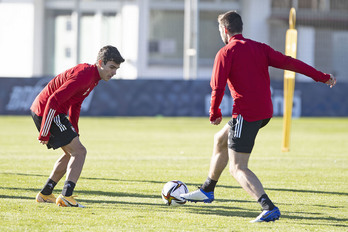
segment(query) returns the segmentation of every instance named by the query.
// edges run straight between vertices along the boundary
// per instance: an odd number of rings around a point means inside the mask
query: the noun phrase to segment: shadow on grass
[[[154,206],[157,208],[151,208],[157,211],[165,211],[179,209],[183,209],[187,212],[195,214],[213,215],[231,217],[247,217],[254,218],[259,214],[256,212],[251,210],[247,210],[239,207],[219,206],[215,206],[210,204],[209,205],[203,204],[192,205],[194,204],[187,203],[183,206],[177,207],[171,207],[166,205],[162,203],[140,202],[123,201],[113,200],[99,200],[79,199],[80,203],[102,204],[100,203],[107,204],[112,204],[126,206],[137,206],[135,207],[144,206],[148,206],[152,207]]]
[[[240,207],[220,206],[215,206],[211,204],[207,205],[208,204],[202,204],[199,206],[195,204],[196,205],[187,205],[191,203],[187,203],[185,207],[189,208],[185,210],[189,211],[188,212],[196,214],[213,215],[221,216],[234,217],[253,218],[257,217],[260,212],[255,212],[254,210],[242,208]]]
[[[124,205],[139,206],[155,206],[160,207],[165,205],[159,203],[143,202],[134,202],[126,201],[118,200],[120,201],[114,200],[99,200],[81,199],[79,197],[78,201],[82,203],[86,203],[101,204],[105,204],[120,205]]]
[[[115,198],[118,200],[109,200],[99,199],[95,200],[79,198],[80,203],[120,205],[135,207],[152,207],[152,209],[166,211],[171,208],[162,203],[150,202],[153,200],[146,200],[146,198],[151,199],[159,199],[158,195],[135,193],[112,192],[106,191],[95,191],[84,190],[75,192],[84,196],[92,195],[105,196]],[[210,204],[196,203],[198,204],[188,203],[182,208],[187,212],[194,214],[215,215],[220,216],[246,218],[247,221],[257,217],[260,212],[253,209],[247,209],[239,207],[225,206]],[[319,213],[304,212],[300,215],[289,215],[283,211],[281,218],[295,221],[296,220],[308,220],[313,222],[312,224],[322,223],[324,225],[348,228],[348,225],[342,224],[348,222],[348,219],[344,218],[338,218],[330,216],[325,216]],[[32,188],[2,187],[0,188],[9,192],[13,191],[18,192],[18,191],[33,192],[33,197],[24,196],[0,195],[0,199],[20,199],[29,200],[34,202],[35,195],[40,189]],[[140,199],[145,199],[141,202],[118,199],[116,198],[128,197]],[[216,200],[217,203],[226,201],[239,203],[250,202],[248,201],[222,200]],[[327,220],[327,224],[322,222]]]
[[[348,228],[348,225],[342,224],[337,224],[333,223],[327,224],[320,223],[316,223],[316,225],[320,225],[327,226],[337,227]],[[302,225],[307,225],[311,226],[314,224],[308,223],[298,223]],[[347,231],[346,229],[345,231]]]
[[[304,190],[292,189],[288,189],[272,188],[265,188],[265,190],[279,191],[290,192],[308,193],[323,194],[339,195],[348,196],[348,193],[346,192],[335,192],[325,191],[309,190]]]
[[[31,191],[36,192],[40,191],[40,189],[34,188],[26,188],[10,187],[4,187],[0,186],[0,189],[8,190],[13,191]]]
[[[348,196],[348,192],[332,192],[326,191],[308,190],[292,189],[278,188],[264,188],[265,190],[276,191],[291,192],[308,193],[326,194],[340,195],[347,196]],[[241,187],[229,186],[224,185],[220,185],[217,187],[228,188],[239,188]]]
[[[253,219],[257,217],[261,213],[256,210],[242,208],[236,207],[230,207],[218,206],[206,205],[208,206],[202,205],[204,206],[197,207],[191,206],[187,211],[198,214],[205,214],[222,216],[235,217],[249,218],[248,221]],[[307,220],[313,223],[306,223],[309,225],[318,225],[319,222],[323,225],[330,226],[342,227],[347,228],[348,226],[346,223],[348,222],[348,219],[344,218],[339,218],[330,216],[328,217],[324,215],[317,213],[304,212],[302,215],[290,216],[286,212],[282,212],[281,219],[288,219],[294,222],[291,223],[296,223],[297,219],[302,221],[298,223],[303,225],[303,220]],[[318,216],[311,216],[312,213]]]
[[[275,188],[265,188],[265,190],[275,191],[290,192],[309,193],[324,194],[339,195],[348,196],[348,192],[333,192],[327,191],[307,190],[295,189]],[[101,181],[106,181],[127,182],[147,183],[160,184],[164,184],[167,183],[163,181],[151,180],[131,180],[112,178],[108,178],[88,177],[80,177],[80,179],[92,180]],[[31,176],[42,177],[47,177],[47,175],[24,173],[18,173],[2,172],[0,174],[11,175]],[[236,189],[240,189],[242,187],[237,186],[223,185],[217,185],[217,187],[222,188]],[[185,183],[188,185],[194,185],[199,186],[203,183]]]
[[[328,224],[324,224],[327,225],[333,225],[335,222],[340,223],[338,222],[343,222],[347,223],[348,221],[348,219],[344,218],[339,218],[328,216],[315,217],[307,216],[300,216],[296,215],[296,216],[283,215],[280,217],[285,218],[287,218],[291,220],[295,219],[296,220],[307,220],[312,221],[316,220],[323,221],[328,221],[332,223]],[[338,224],[339,226],[344,227],[348,227],[348,225],[340,224]],[[306,212],[302,214],[310,214]],[[300,222],[301,225],[305,223],[301,222]],[[316,225],[318,224],[316,223],[315,223]],[[309,222],[308,224],[310,225]],[[311,225],[313,225],[312,223]]]
[[[344,192],[329,192],[325,191],[307,190],[294,189],[274,188],[265,188],[265,190],[276,191],[291,192],[310,193],[328,194],[348,196],[348,193]],[[152,180],[127,180],[111,178],[105,178],[87,177],[81,177],[81,179],[100,180],[114,181],[121,182],[132,182],[149,183],[160,184],[164,184],[167,182]],[[222,188],[237,189],[241,189],[241,187],[239,186],[222,185],[218,185],[216,186]],[[203,183],[194,183],[184,182],[188,185],[196,185],[197,187],[201,185]]]
[[[43,177],[47,177],[47,175],[38,174],[24,173],[18,173],[4,172],[0,172],[0,174],[5,175],[9,175],[24,176],[30,176]]]
[[[0,195],[0,199],[17,199],[28,200],[32,200],[36,198],[24,196],[14,196],[4,195]]]
[[[107,191],[103,191],[83,190],[77,190],[73,192],[77,194],[88,195],[96,195],[100,196],[117,197],[128,197],[143,198],[147,198],[158,199],[159,197],[159,195],[142,194],[138,193],[130,193],[118,192],[114,191],[114,192]],[[29,191],[34,192],[36,193],[40,191],[40,189],[32,188],[28,188],[8,187],[1,187],[0,185],[0,189],[2,189],[12,191],[24,191],[28,192]],[[26,199],[26,197],[23,197],[23,199]],[[19,197],[14,196],[14,197],[19,198]],[[13,196],[9,196],[7,197],[11,197]],[[1,199],[1,194],[0,197]]]
[[[143,198],[147,198],[158,199],[160,195],[154,195],[137,193],[133,193],[115,192],[117,191],[113,192],[107,191],[109,192],[103,191],[85,190],[78,190],[74,191],[76,194],[89,195],[105,196],[112,197],[128,197]]]

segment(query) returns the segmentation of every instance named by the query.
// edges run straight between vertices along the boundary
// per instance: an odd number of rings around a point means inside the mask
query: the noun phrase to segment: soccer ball
[[[170,206],[177,206],[182,205],[186,203],[186,200],[180,197],[180,194],[183,194],[188,193],[188,189],[185,183],[182,182],[177,180],[173,180],[175,181],[170,181],[165,184],[162,190],[162,198],[165,204],[169,205]]]

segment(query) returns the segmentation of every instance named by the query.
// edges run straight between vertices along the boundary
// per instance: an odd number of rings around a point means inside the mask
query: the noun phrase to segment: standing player
[[[36,202],[42,202],[55,203],[60,206],[69,207],[83,207],[81,204],[77,203],[72,194],[82,170],[87,152],[85,147],[81,143],[79,139],[79,134],[78,121],[80,114],[81,105],[83,101],[101,80],[108,81],[116,74],[116,71],[124,60],[118,50],[112,46],[105,46],[99,50],[96,64],[92,65],[88,64],[80,64],[58,75],[52,79],[35,99],[30,109],[34,121],[39,132],[38,140],[42,144],[54,149],[61,148],[65,152],[56,162],[52,172],[43,188],[36,196]],[[56,198],[52,193],[54,188],[66,172],[66,180],[61,194]],[[69,120],[66,116],[69,115]]]
[[[243,25],[240,15],[232,10],[218,17],[220,35],[226,45],[216,54],[211,81],[212,92],[211,96],[210,123],[218,126],[223,119],[219,107],[223,97],[226,83],[234,100],[232,118],[214,137],[214,148],[207,180],[199,189],[193,192],[180,195],[188,201],[211,203],[214,199],[214,189],[222,172],[230,159],[229,171],[246,192],[259,202],[263,210],[261,214],[252,222],[267,222],[279,219],[280,211],[267,196],[261,183],[257,177],[248,167],[248,162],[258,130],[269,122],[273,114],[273,110],[270,87],[269,66],[298,72],[310,77],[315,81],[325,83],[332,88],[336,83],[336,79],[331,75],[323,73],[304,63],[274,50],[269,46],[243,37],[242,33]]]

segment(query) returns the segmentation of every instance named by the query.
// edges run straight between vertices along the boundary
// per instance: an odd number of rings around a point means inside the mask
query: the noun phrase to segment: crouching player
[[[124,60],[118,50],[112,46],[106,46],[101,48],[98,54],[96,63],[92,65],[88,64],[79,64],[58,75],[49,82],[36,98],[31,107],[31,114],[39,133],[38,141],[49,148],[57,149],[61,148],[64,153],[56,162],[52,171],[46,183],[41,191],[36,195],[36,202],[42,202],[55,203],[60,206],[69,207],[84,207],[77,202],[72,195],[76,184],[80,176],[84,163],[87,152],[86,148],[82,145],[79,139],[79,134],[78,121],[80,114],[81,105],[84,100],[89,94],[98,84],[100,80],[109,81],[116,73],[116,71]],[[61,194],[56,198],[52,193],[55,186],[66,173],[66,180]]]

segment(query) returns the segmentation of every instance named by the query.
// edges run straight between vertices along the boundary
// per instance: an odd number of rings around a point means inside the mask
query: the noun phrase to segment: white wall
[[[269,26],[268,19],[271,13],[271,0],[243,0],[241,2],[242,6],[242,10],[241,14],[243,22],[243,35],[248,38],[259,41],[259,42],[268,43],[269,41]]]
[[[42,26],[35,26],[37,23],[44,24],[35,8],[39,6],[42,11],[40,15],[44,17],[45,0],[15,0],[14,3],[10,0],[0,1],[0,29],[1,33],[0,40],[0,61],[1,65],[0,76],[4,76],[13,77],[17,76],[24,77],[39,76],[43,74],[44,54],[44,31]],[[147,40],[148,20],[150,5],[149,0],[139,0],[135,1],[123,1],[111,6],[118,11],[115,18],[112,22],[117,32],[112,40],[115,40],[115,44],[119,49],[126,61],[118,72],[116,77],[128,78],[132,79],[142,77],[161,78],[165,77],[170,78],[174,78],[182,76],[182,68],[177,66],[148,66],[148,45]],[[268,42],[268,25],[267,21],[270,11],[270,0],[243,0],[241,10],[245,26],[245,35],[257,40],[264,42]],[[57,43],[54,46],[62,49],[56,49],[54,73],[62,71],[71,66],[75,65],[74,57],[65,57],[65,47],[72,47],[71,52],[73,56],[76,53],[73,48],[74,46],[67,44],[74,41],[70,32],[64,32],[65,20],[68,19],[58,17],[55,34]],[[82,51],[84,57],[88,58],[88,61],[84,60],[82,62],[94,62],[94,58],[97,48],[94,48],[87,52]],[[201,67],[198,71],[198,77],[210,77],[212,67]],[[99,10],[99,14],[89,21],[89,24],[94,24],[95,29],[102,21]],[[93,44],[100,46],[102,36],[96,34]],[[51,9],[54,6],[64,8],[60,1],[51,4]],[[20,69],[15,62],[20,62]],[[82,35],[85,32],[82,24]],[[84,48],[84,41],[82,41],[81,47]],[[88,37],[90,41],[92,37]]]
[[[315,29],[312,27],[307,27],[301,26],[297,28],[298,32],[297,56],[298,59],[314,67],[315,65]],[[312,81],[312,79],[304,75],[296,73],[296,80],[301,81]]]
[[[34,5],[30,2],[26,3],[0,3],[0,33],[1,31],[0,40],[0,77],[29,77],[33,76],[34,38]]]
[[[134,3],[125,4],[122,8],[121,15],[122,18],[121,21],[122,40],[121,44],[122,48],[120,50],[121,54],[126,61],[121,64],[121,68],[118,74],[127,79],[133,79],[137,78],[138,74],[138,69],[139,63],[138,59],[142,59],[140,58],[138,53],[139,39],[139,7]]]

